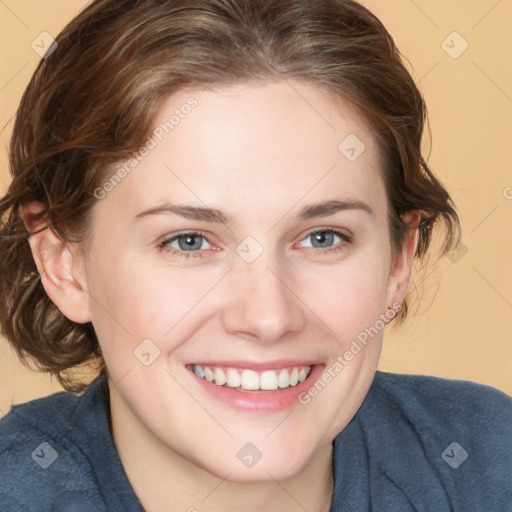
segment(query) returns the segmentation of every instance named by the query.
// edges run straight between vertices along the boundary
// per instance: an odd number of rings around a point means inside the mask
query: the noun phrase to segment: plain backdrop
[[[406,323],[397,330],[386,332],[380,369],[384,371],[424,374],[471,380],[494,386],[512,396],[512,250],[511,237],[512,203],[512,68],[509,62],[509,51],[512,46],[512,2],[508,0],[364,0],[364,4],[382,20],[395,39],[428,104],[432,138],[425,137],[425,148],[430,166],[448,189],[458,207],[463,227],[461,251],[436,260],[432,258],[426,273],[415,269],[410,284],[411,313]],[[2,129],[0,153],[0,193],[4,193],[9,181],[6,150],[19,100],[41,57],[33,48],[44,31],[54,36],[88,3],[83,0],[1,0],[0,5],[0,125]],[[19,403],[61,390],[54,378],[27,369],[19,363],[5,340],[0,340],[0,417],[8,411],[12,403]]]

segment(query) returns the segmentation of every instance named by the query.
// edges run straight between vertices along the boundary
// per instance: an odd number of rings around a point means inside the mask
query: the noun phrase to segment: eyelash
[[[169,247],[169,244],[183,236],[195,236],[204,238],[209,243],[207,236],[203,233],[195,231],[188,232],[183,232],[168,238],[159,243],[158,248],[161,250],[172,253],[173,255],[187,259],[191,257],[202,257],[201,252],[204,252],[202,250],[194,251],[187,251],[179,250]],[[323,254],[328,254],[335,253],[343,249],[347,243],[349,245],[352,241],[352,237],[337,229],[331,228],[318,228],[305,235],[302,241],[315,234],[320,233],[329,233],[334,234],[340,237],[342,241],[337,245],[326,249],[312,248],[315,252],[319,252]]]

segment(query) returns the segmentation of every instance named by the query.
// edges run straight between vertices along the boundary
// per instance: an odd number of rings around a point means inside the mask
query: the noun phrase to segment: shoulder
[[[471,381],[421,375],[407,374],[399,374],[377,371],[372,386],[394,397],[399,401],[410,401],[414,397],[418,398],[422,404],[429,404],[434,407],[446,405],[447,402],[453,405],[453,399],[458,398],[464,401],[459,403],[462,412],[465,408],[463,404],[489,408],[504,405],[506,409],[511,407],[512,398],[493,387]]]
[[[478,437],[512,435],[512,398],[493,387],[469,381],[419,375],[407,375],[377,372],[371,390],[374,395],[384,402],[387,408],[415,420],[416,423],[440,432],[444,429],[463,431]]]
[[[80,397],[71,393],[64,392],[60,392],[46,397],[37,399],[18,405],[13,405],[10,411],[0,422],[0,453],[7,449],[17,438],[35,434],[37,432],[45,432],[50,433],[55,430],[59,430],[67,424],[78,404]],[[24,429],[20,430],[21,425]]]
[[[492,387],[468,381],[418,375],[405,375],[377,372],[369,392],[357,416],[376,467],[413,502],[424,505],[444,502],[451,504],[453,510],[506,510],[512,500],[512,398]]]
[[[51,459],[59,455],[52,449],[52,444],[62,444],[67,437],[69,422],[78,403],[79,397],[72,394],[62,392],[19,405],[14,405],[11,410],[0,422],[0,467],[4,470],[7,466],[9,471],[2,474],[13,475],[10,479],[1,479],[0,490],[6,492],[7,481],[11,480],[15,483],[14,473],[19,473],[19,477],[36,464],[40,467],[50,464]]]
[[[3,476],[0,480],[0,509],[7,512],[29,510],[37,503],[37,510],[61,510],[55,503],[63,500],[58,495],[66,496],[83,492],[86,499],[89,493],[94,494],[94,475],[90,464],[77,439],[80,438],[80,426],[76,419],[77,413],[83,404],[83,396],[62,392],[20,405],[13,406],[10,412],[0,422],[0,472]],[[94,391],[94,387],[88,390],[89,394]],[[102,510],[99,502],[97,510]]]
[[[427,445],[431,443],[443,453],[448,447],[448,455],[442,455],[446,462],[450,463],[450,455],[453,450],[460,452],[460,457],[473,457],[469,466],[484,474],[486,465],[490,469],[489,473],[498,476],[499,469],[512,474],[512,399],[504,393],[492,387],[468,381],[418,375],[405,375],[377,372],[369,393],[366,414],[379,414],[383,421],[383,427],[394,428],[402,432],[413,431],[417,438]]]

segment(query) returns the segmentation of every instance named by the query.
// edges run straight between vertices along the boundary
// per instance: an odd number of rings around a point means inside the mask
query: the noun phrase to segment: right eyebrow
[[[232,218],[220,210],[211,208],[182,205],[163,204],[163,205],[146,210],[136,215],[134,220],[137,220],[151,215],[168,214],[178,215],[188,219],[209,222],[214,222],[227,225],[232,223]]]

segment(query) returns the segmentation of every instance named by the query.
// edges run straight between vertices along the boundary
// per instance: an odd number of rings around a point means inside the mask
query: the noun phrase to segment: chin
[[[227,471],[221,475],[215,475],[234,483],[251,485],[269,483],[286,480],[294,477],[304,469],[305,465],[291,465],[285,462],[272,461],[270,464],[265,464],[261,461],[251,468],[237,468],[232,471],[226,479]]]
[[[235,450],[234,456],[226,456],[227,450],[223,454],[222,461],[218,464],[212,465],[210,460],[203,466],[208,472],[221,479],[240,484],[257,484],[285,480],[293,477],[300,473],[307,465],[311,457],[307,450],[296,445],[285,450],[283,447],[268,445],[260,451],[255,445],[248,443]]]

